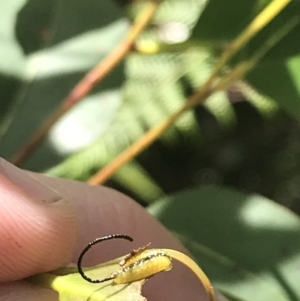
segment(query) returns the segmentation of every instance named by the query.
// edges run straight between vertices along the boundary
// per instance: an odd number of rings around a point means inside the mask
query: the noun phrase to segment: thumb
[[[72,257],[75,243],[77,239],[77,221],[71,205],[58,194],[55,190],[26,172],[12,165],[0,158],[0,267],[0,282],[11,281],[21,279],[33,274],[40,273],[58,268],[70,262]]]

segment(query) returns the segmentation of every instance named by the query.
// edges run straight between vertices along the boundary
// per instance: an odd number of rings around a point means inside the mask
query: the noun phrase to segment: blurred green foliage
[[[267,257],[274,254],[274,245],[269,244],[298,246],[298,240],[292,235],[299,232],[298,217],[260,197],[253,197],[257,204],[258,220],[264,221],[269,215],[261,217],[259,213],[262,206],[284,223],[295,219],[295,227],[283,236],[292,237],[295,242],[269,240],[277,231],[265,231],[251,246],[246,243],[252,236],[246,231],[240,234],[246,242],[234,245],[235,232],[228,228],[228,238],[224,233],[219,237],[220,230],[229,220],[238,228],[239,210],[228,211],[233,201],[246,206],[249,200],[246,193],[255,193],[263,195],[294,210],[299,213],[300,177],[299,119],[300,114],[299,17],[300,0],[293,0],[287,8],[234,57],[228,67],[251,58],[267,40],[292,19],[298,23],[263,59],[245,78],[224,91],[215,94],[202,105],[187,113],[155,143],[133,161],[119,170],[107,184],[135,197],[143,205],[178,191],[201,185],[228,186],[246,194],[213,188],[196,190],[191,197],[188,193],[180,194],[181,211],[152,211],[185,242],[201,263],[209,260],[192,246],[206,243],[206,239],[211,239],[206,246],[217,252],[229,265],[224,267],[214,262],[206,267],[213,280],[228,293],[251,301],[254,289],[265,300],[297,300],[300,294],[295,285],[300,279],[300,273],[291,269],[295,254],[286,253],[264,267],[254,251],[261,250]],[[80,180],[86,180],[154,126],[165,119],[184,104],[186,100],[209,76],[216,60],[229,44],[270,1],[196,0],[164,0],[147,30],[140,37],[137,45],[159,46],[159,53],[148,54],[132,51],[118,67],[79,104],[58,122],[44,142],[23,167],[36,171],[46,171],[51,175]],[[58,106],[70,90],[95,64],[101,60],[122,40],[130,25],[130,21],[138,15],[145,3],[129,1],[120,5],[120,1],[13,0],[0,2],[0,155],[8,159],[12,157]],[[264,286],[248,277],[249,273],[262,274],[274,285],[277,280],[280,293],[276,299]],[[223,279],[239,275],[241,265],[243,270],[239,282],[223,283]],[[187,205],[192,207],[187,215],[193,223],[180,222]],[[236,247],[243,255],[228,251],[221,243]],[[199,229],[214,229],[218,230],[201,236]],[[205,220],[201,215],[207,209],[209,199],[211,206]],[[171,203],[174,197],[169,197],[157,204]],[[246,263],[254,266],[253,260],[257,260],[257,270],[252,270]],[[219,217],[210,218],[216,207]]]

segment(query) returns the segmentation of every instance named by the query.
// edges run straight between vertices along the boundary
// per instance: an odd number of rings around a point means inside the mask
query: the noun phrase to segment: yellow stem
[[[214,290],[212,285],[210,281],[206,275],[203,271],[196,263],[196,262],[186,255],[185,254],[175,250],[169,249],[163,249],[163,251],[173,258],[179,261],[188,267],[195,273],[202,283],[205,289],[210,301],[216,301],[216,298]]]
[[[252,38],[264,27],[278,14],[282,11],[283,8],[289,4],[292,0],[275,0],[269,4],[250,24],[228,47],[222,54],[220,58],[216,64],[214,69],[210,77],[204,86],[210,86],[219,73],[234,55]]]

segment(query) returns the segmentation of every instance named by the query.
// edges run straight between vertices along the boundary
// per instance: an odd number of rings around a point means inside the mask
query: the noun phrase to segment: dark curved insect
[[[147,249],[148,245],[133,251],[122,259],[119,264],[120,268],[107,277],[99,279],[92,279],[85,274],[82,268],[82,261],[83,257],[90,248],[94,245],[103,241],[120,238],[125,239],[129,241],[134,241],[131,237],[125,234],[114,234],[95,239],[87,245],[79,256],[77,265],[80,275],[87,281],[93,283],[101,283],[106,281],[113,280],[117,284],[123,284],[148,278],[159,272],[164,271],[169,271],[172,267],[172,258],[167,254],[163,251],[158,249]]]

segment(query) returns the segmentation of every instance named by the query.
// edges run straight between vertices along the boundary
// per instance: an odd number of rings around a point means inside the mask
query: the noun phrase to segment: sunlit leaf
[[[49,140],[57,152],[64,155],[71,154],[84,148],[90,145],[109,128],[121,103],[121,90],[110,90],[100,93],[96,93],[90,96],[86,97],[85,101],[81,102],[66,114],[58,121],[50,132]]]
[[[62,2],[56,7],[57,13],[52,25],[55,30],[51,43],[41,50],[29,55],[26,67],[26,77],[32,81],[20,96],[23,102],[22,109],[17,110],[14,114],[12,122],[0,144],[2,157],[8,158],[19,149],[31,137],[33,133],[58,106],[74,86],[88,71],[92,67],[107,55],[123,37],[128,28],[128,22],[124,16],[123,11],[112,1],[105,1],[97,2],[90,0],[83,3],[82,1]],[[62,159],[61,154],[49,145],[45,142],[26,167],[36,170],[41,170]],[[123,66],[119,65],[97,88],[95,92],[108,92],[107,90],[118,90],[124,79]],[[116,98],[114,94],[104,93],[102,104],[111,100],[114,104]],[[116,113],[112,109],[110,121]],[[75,128],[71,135],[76,135]],[[105,110],[105,106],[97,110]],[[77,18],[79,11],[81,18]],[[97,103],[101,103],[100,96]],[[17,136],[21,139],[11,138]],[[66,14],[61,13],[66,9]],[[98,126],[93,124],[94,129]],[[93,133],[88,134],[94,137]]]
[[[28,59],[26,72],[28,76],[35,74],[36,80],[74,72],[83,71],[91,68],[107,55],[113,48],[124,36],[128,29],[128,22],[125,18],[111,23],[103,28],[87,32],[48,48],[37,52],[29,56]]]
[[[277,300],[297,300],[300,296],[300,271],[298,267],[300,263],[300,219],[295,214],[263,197],[256,195],[247,195],[228,189],[213,187],[204,187],[197,189],[182,192],[159,201],[150,207],[150,211],[166,226],[174,232],[188,248],[196,258],[198,262],[207,273],[215,286],[244,300],[270,301]]]
[[[7,75],[18,77],[22,77],[25,65],[25,58],[14,34],[14,29],[16,22],[17,12],[27,0],[13,0],[11,1],[0,1],[0,13],[1,11],[0,23],[0,73]]]

